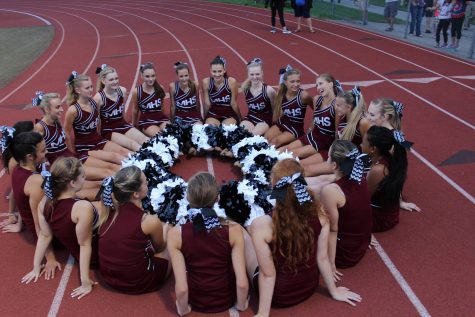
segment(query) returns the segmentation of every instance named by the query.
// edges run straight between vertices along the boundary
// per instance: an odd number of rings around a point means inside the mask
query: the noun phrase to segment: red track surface
[[[372,33],[331,22],[314,21],[317,33],[286,36],[269,33],[269,11],[260,9],[195,1],[157,1],[65,3],[61,1],[0,1],[2,8],[34,14],[51,22],[55,29],[55,36],[49,48],[22,74],[0,91],[1,124],[13,124],[16,120],[40,117],[37,109],[21,110],[36,90],[64,92],[64,81],[73,69],[90,74],[95,66],[105,62],[117,68],[121,76],[121,84],[131,89],[138,80],[137,66],[146,61],[153,61],[157,67],[159,81],[164,85],[174,80],[173,63],[179,60],[188,62],[197,78],[208,76],[209,61],[218,54],[226,56],[230,75],[242,81],[247,74],[243,62],[257,56],[263,58],[267,81],[274,85],[277,81],[276,69],[289,63],[302,71],[304,84],[314,83],[317,73],[332,72],[341,82],[383,81],[362,89],[367,100],[382,96],[392,97],[405,103],[404,129],[409,139],[415,141],[415,155],[410,155],[410,170],[405,195],[424,209],[421,214],[401,213],[401,222],[393,231],[375,235],[419,302],[418,311],[411,301],[381,259],[381,252],[369,251],[358,267],[345,270],[342,284],[355,290],[363,296],[363,302],[355,308],[331,300],[323,288],[306,302],[288,309],[272,310],[274,316],[312,316],[321,315],[344,316],[470,316],[475,310],[473,285],[475,278],[475,237],[473,227],[475,220],[475,196],[474,164],[438,166],[444,160],[462,150],[475,151],[474,135],[475,113],[473,106],[475,87],[473,80],[452,77],[475,75],[475,65],[422,48]],[[77,265],[73,267],[61,301],[53,303],[62,273],[51,281],[42,280],[33,285],[20,285],[20,279],[31,267],[34,248],[26,234],[1,234],[0,245],[3,260],[0,316],[53,314],[56,306],[60,315],[83,315],[89,313],[111,316],[160,314],[164,316],[175,315],[172,278],[158,293],[138,296],[126,296],[98,286],[91,295],[79,301],[70,299],[69,294],[79,283]],[[45,24],[33,16],[0,10],[0,27],[36,26]],[[198,170],[208,170],[207,162],[203,157],[190,160],[184,159],[172,169],[186,178]],[[219,181],[239,177],[239,171],[228,162],[214,159],[213,168]],[[427,84],[398,81],[402,79],[441,77]],[[3,196],[8,191],[10,180],[7,175],[0,178],[0,189]],[[239,315],[250,316],[256,311],[257,303],[254,295],[250,309]],[[420,160],[421,156],[444,174],[445,180]],[[236,315],[236,312],[224,312],[218,316]],[[244,103],[240,95],[241,112],[245,113]],[[1,201],[1,210],[7,210],[6,201]],[[65,264],[68,255],[64,253],[59,255]],[[293,20],[289,15],[287,23],[293,29]]]

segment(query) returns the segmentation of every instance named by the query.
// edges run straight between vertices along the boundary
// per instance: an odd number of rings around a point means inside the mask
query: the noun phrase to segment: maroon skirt
[[[139,124],[139,128],[143,131],[147,129],[151,126],[158,126],[165,122],[169,121],[169,118],[161,111],[154,111],[152,112],[141,112],[140,117]]]
[[[111,120],[102,120],[101,127],[101,136],[108,140],[111,140],[111,136],[113,132],[124,134],[132,128],[133,128],[133,126],[127,122],[126,122],[124,118],[119,118],[121,119]]]

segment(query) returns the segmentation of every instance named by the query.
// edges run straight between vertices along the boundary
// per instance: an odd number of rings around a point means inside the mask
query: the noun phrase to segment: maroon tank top
[[[196,92],[193,96],[191,93],[191,88],[190,90],[189,88],[187,92],[185,92],[181,89],[178,81],[176,81],[175,84],[175,94],[174,92],[175,109],[178,111],[182,111],[186,112],[197,111],[197,99]]]
[[[71,213],[73,206],[80,199],[74,198],[68,198],[59,200],[45,212],[45,218],[49,225],[53,233],[68,250],[78,263],[80,258],[80,246],[78,243],[76,232],[76,224],[71,219]],[[91,243],[92,251],[90,263],[90,267],[93,269],[98,267],[98,237],[96,232],[94,232]],[[98,222],[98,214],[96,209],[94,207],[94,215],[93,226]]]
[[[160,287],[166,276],[168,261],[163,260],[165,265],[162,266],[160,260],[154,256],[155,251],[149,236],[144,234],[141,227],[142,219],[144,213],[142,209],[129,202],[121,206],[117,216],[113,222],[113,214],[111,214],[108,220],[100,227],[99,248],[99,254],[100,270],[104,281],[110,286],[125,293],[136,294],[144,293],[156,290]]]
[[[142,113],[155,112],[161,112],[162,110],[162,98],[158,97],[158,93],[159,92],[155,91],[151,94],[148,94],[148,93],[144,91],[142,85],[138,85],[136,86],[137,92],[137,104],[139,109]]]
[[[118,96],[115,101],[108,98],[104,91],[99,91],[102,101],[102,107],[100,108],[101,128],[101,133],[104,138],[110,140],[112,132],[126,133],[132,126],[124,120],[124,116],[125,106],[124,101],[124,97],[121,89],[117,89]]]
[[[75,155],[71,152],[70,152],[66,145],[66,136],[64,132],[60,123],[55,120],[54,125],[49,125],[45,122],[40,119],[37,123],[41,125],[44,129],[44,133],[43,137],[45,141],[46,145],[47,152],[46,157],[51,166],[57,158],[62,157],[71,157]]]
[[[359,185],[356,181],[350,180],[345,176],[336,181],[336,184],[339,185],[345,196],[346,202],[344,206],[338,209],[339,214],[338,227],[338,238],[337,242],[335,263],[338,268],[344,268],[351,267],[358,263],[364,255],[367,249],[371,239],[372,219],[372,213],[370,203],[370,198],[366,181],[363,179]]]
[[[78,155],[81,155],[88,151],[96,148],[101,145],[105,145],[107,141],[98,133],[97,128],[99,121],[99,115],[97,109],[97,105],[93,99],[89,99],[91,107],[91,112],[82,109],[79,103],[73,104],[77,112],[77,116],[73,123],[73,128],[75,135],[75,148]]]
[[[201,312],[212,313],[224,311],[228,309],[234,305],[236,300],[236,289],[235,274],[233,269],[231,256],[232,248],[229,241],[229,230],[228,226],[217,228],[210,232],[203,230],[196,232],[193,223],[187,223],[181,227],[182,233],[182,246],[181,250],[185,260],[189,293],[189,302],[193,309]]]
[[[35,242],[37,239],[37,235],[35,227],[34,219],[32,213],[29,202],[29,196],[25,195],[24,188],[26,183],[29,177],[34,174],[37,174],[37,172],[33,172],[24,168],[19,165],[16,165],[11,174],[12,184],[12,189],[16,205],[18,209],[20,215],[25,226],[33,235]]]
[[[274,262],[276,270],[276,280],[272,302],[272,305],[276,307],[285,307],[295,305],[307,299],[314,294],[319,282],[319,274],[318,265],[316,259],[318,240],[318,238],[322,228],[318,217],[315,217],[308,220],[309,227],[312,228],[314,236],[314,246],[309,259],[306,263],[299,263],[296,268],[296,271],[292,270],[285,266],[285,257],[278,252],[274,255]]]
[[[399,223],[399,202],[395,202],[390,204],[384,202],[383,197],[383,193],[381,190],[377,189],[373,194],[371,198],[371,202],[373,221],[373,232],[381,232],[386,231],[392,228]],[[389,164],[386,158],[382,158],[382,159],[375,163],[375,165],[379,164],[383,164],[389,170]]]

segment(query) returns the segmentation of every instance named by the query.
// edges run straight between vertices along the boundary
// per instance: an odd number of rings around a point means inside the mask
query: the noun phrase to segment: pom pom
[[[219,207],[225,211],[227,217],[240,224],[243,225],[249,217],[251,210],[245,199],[243,194],[238,192],[238,183],[233,180],[228,183],[222,186],[220,192]]]

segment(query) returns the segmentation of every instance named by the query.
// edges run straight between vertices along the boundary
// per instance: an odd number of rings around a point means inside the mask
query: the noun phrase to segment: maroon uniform
[[[83,110],[79,104],[77,103],[73,105],[76,109],[78,114],[73,123],[73,128],[75,136],[75,147],[78,158],[83,161],[87,159],[89,150],[102,150],[107,142],[97,131],[97,127],[99,122],[99,117],[97,109],[97,105],[93,99],[89,99],[92,111],[90,112]]]
[[[361,183],[351,180],[346,177],[343,177],[335,182],[341,189],[345,196],[346,201],[344,206],[338,209],[339,216],[338,225],[338,237],[336,249],[336,256],[335,263],[338,268],[344,268],[351,267],[357,264],[364,255],[371,241],[372,215],[370,203],[370,198],[366,181],[363,179]]]
[[[304,120],[307,106],[302,103],[301,96],[303,90],[299,89],[296,96],[290,100],[287,100],[286,96],[283,96],[282,105],[282,114],[277,124],[281,131],[285,132],[285,131],[289,132],[293,134],[296,139],[303,135],[304,131],[303,132]]]
[[[56,201],[48,210],[45,210],[45,218],[49,225],[54,235],[68,250],[78,263],[80,259],[80,247],[78,243],[76,232],[76,224],[71,219],[71,213],[73,206],[79,199],[73,198],[67,198]],[[98,264],[98,238],[96,233],[94,233],[91,245],[92,245],[91,264],[91,268],[97,268]],[[96,209],[94,207],[94,214],[93,227],[97,222],[99,217]]]
[[[101,226],[99,242],[99,253],[100,271],[104,281],[110,286],[122,292],[132,294],[138,294],[150,292],[157,290],[165,279],[168,268],[168,261],[154,256],[155,252],[151,241],[149,237],[143,233],[141,226],[142,218],[144,214],[143,210],[129,202],[121,206],[116,218],[113,222],[113,215],[111,215],[106,223]]]
[[[137,104],[140,111],[140,118],[138,123],[141,130],[144,130],[151,126],[158,126],[164,122],[168,121],[168,119],[162,111],[162,107],[163,99],[157,96],[159,92],[155,91],[151,94],[146,93],[143,89],[142,85],[137,85]]]
[[[110,140],[113,132],[117,132],[123,134],[125,134],[128,130],[132,128],[132,125],[126,122],[124,118],[124,113],[125,107],[123,94],[121,89],[117,89],[118,96],[116,100],[114,101],[107,97],[104,91],[99,91],[102,101],[102,106],[100,110],[101,126],[101,133],[104,138]]]
[[[209,233],[205,230],[196,231],[193,223],[187,223],[181,227],[182,233],[182,244],[181,251],[184,257],[186,266],[189,292],[189,303],[194,310],[209,313],[225,311],[234,305],[236,300],[236,289],[235,274],[233,269],[231,253],[232,249],[229,240],[229,230],[228,226],[213,229],[213,231]]]
[[[262,91],[256,96],[251,93],[250,88],[246,88],[244,91],[247,106],[249,110],[247,115],[245,119],[255,124],[263,122],[267,123],[270,127],[272,124],[272,115],[273,117],[271,102],[267,93],[267,85],[263,83],[262,87]]]
[[[392,203],[386,203],[383,199],[383,193],[378,188],[373,194],[371,198],[371,203],[373,219],[373,232],[381,232],[386,231],[392,228],[399,223],[399,201]],[[389,162],[384,158],[375,163],[375,165],[379,164],[383,164],[387,168],[389,168]]]
[[[317,99],[314,114],[314,118],[313,120],[314,126],[313,130],[309,133],[305,135],[300,138],[303,144],[307,145],[311,145],[320,153],[325,161],[328,157],[328,151],[332,143],[335,139],[336,129],[336,125],[335,121],[336,117],[334,105],[335,103],[335,98],[331,103],[331,105],[323,109],[322,110],[323,102],[323,97],[321,96]]]
[[[12,184],[12,189],[15,201],[17,207],[22,220],[26,227],[33,235],[35,241],[37,240],[37,236],[33,217],[29,202],[29,197],[25,194],[24,189],[26,183],[29,177],[38,172],[33,172],[24,168],[19,165],[16,165],[13,170],[11,174]]]
[[[206,118],[214,118],[220,121],[230,118],[234,118],[237,120],[239,119],[234,111],[231,106],[232,94],[227,78],[225,78],[222,86],[218,89],[215,85],[214,78],[210,77],[208,90],[208,94],[210,102],[210,108]]]
[[[66,137],[61,125],[59,122],[55,121],[53,125],[49,125],[45,122],[40,119],[37,123],[41,125],[44,129],[44,133],[43,137],[45,141],[46,145],[47,152],[46,157],[51,166],[57,158],[62,157],[71,157],[75,155],[67,148],[65,141],[66,141]]]
[[[175,117],[182,119],[185,123],[192,124],[202,120],[199,110],[197,107],[198,101],[196,91],[193,95],[190,88],[186,93],[181,89],[178,81],[176,81],[175,84],[174,102],[175,110]]]

